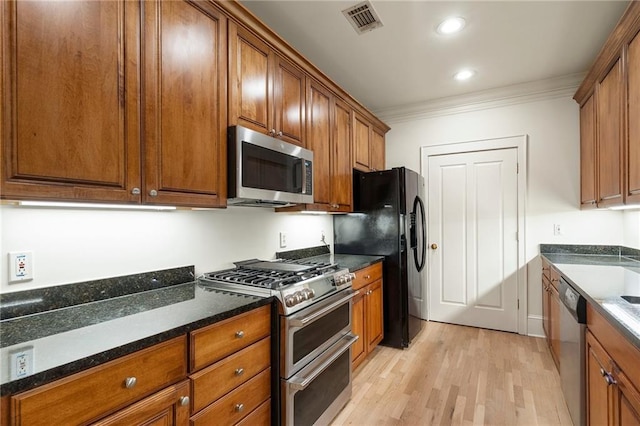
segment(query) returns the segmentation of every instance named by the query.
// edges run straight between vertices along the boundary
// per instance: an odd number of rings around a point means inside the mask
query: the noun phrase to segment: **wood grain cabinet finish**
[[[118,412],[111,416],[92,424],[92,426],[151,426],[155,425],[160,426],[187,426],[189,423],[189,382],[186,380],[162,390]]]
[[[618,58],[610,70],[598,85],[596,94],[597,146],[598,159],[597,164],[598,207],[602,207],[622,204],[623,164],[623,152],[624,146],[623,141],[624,131],[623,127],[624,119],[623,103],[624,99],[622,65],[622,59]]]
[[[3,94],[2,148],[5,170],[2,176],[2,197],[10,199],[39,199],[128,202],[200,207],[224,206],[226,201],[226,19],[212,4],[155,0],[144,2],[144,9],[135,1],[2,2],[2,14],[9,25],[3,26],[4,51]]]
[[[597,207],[597,195],[596,146],[596,128],[595,105],[593,94],[580,108],[580,162],[581,184],[580,188],[581,194],[581,208],[585,209]]]
[[[628,129],[626,145],[626,179],[625,204],[636,204],[640,203],[640,31],[634,37],[628,46],[627,53],[627,102],[628,107],[627,120]]]
[[[285,59],[262,40],[240,25],[230,22],[229,27],[229,125],[241,125],[300,146],[305,147],[305,96],[306,75],[298,68]]]
[[[144,2],[143,84],[144,104],[143,146],[145,158],[143,203],[209,207],[224,206],[226,202],[226,147],[227,117],[226,112],[227,18],[207,2],[165,1],[156,0]]]
[[[542,285],[543,293],[542,297],[543,313],[543,327],[553,360],[557,368],[560,369],[560,324],[559,320],[561,304],[558,290],[559,276],[558,272],[554,269],[546,259],[542,259]]]
[[[355,370],[366,358],[369,353],[377,346],[384,337],[383,330],[383,297],[382,288],[383,284],[382,275],[382,263],[379,262],[375,264],[359,270],[355,271],[356,277],[353,283],[353,289],[359,292],[353,300],[352,311],[352,332],[360,337],[352,347],[352,365]]]
[[[372,131],[370,145],[370,152],[371,158],[370,163],[370,167],[372,171],[385,170],[385,136],[384,132],[380,130],[375,127],[372,127]]]
[[[354,160],[353,167],[358,170],[365,172],[380,170],[384,170],[385,166],[385,132],[378,129],[368,120],[359,113],[354,112],[353,117],[353,144]]]
[[[40,387],[12,396],[12,422],[13,426],[24,425],[43,425],[84,424],[98,419],[185,378],[186,374],[186,336],[182,336],[149,348]]]
[[[106,2],[82,1],[72,2],[24,1],[5,1],[0,6],[2,29],[2,115],[1,134],[3,170],[1,178],[1,197],[11,199],[53,199],[140,202],[140,195],[131,193],[134,187],[140,188],[140,140],[139,112],[140,71],[138,41],[140,7],[137,2],[119,0]]]
[[[587,355],[586,359],[587,377],[587,409],[588,425],[612,425],[619,426],[640,424],[640,357],[640,351],[634,346],[603,317],[592,305],[587,304],[587,331],[586,335]]]

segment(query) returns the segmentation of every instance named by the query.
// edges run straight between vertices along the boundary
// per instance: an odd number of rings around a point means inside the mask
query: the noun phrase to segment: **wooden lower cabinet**
[[[379,344],[383,337],[383,320],[382,263],[378,263],[363,269],[355,271],[356,278],[352,287],[360,293],[353,299],[352,312],[352,333],[359,336],[359,338],[352,347],[352,364],[354,369],[358,367],[364,360],[369,353]]]
[[[185,426],[189,424],[189,381],[185,380],[177,384],[169,387],[135,404],[93,424],[93,426],[133,426],[137,425],[154,426]]]
[[[586,369],[587,424],[593,426],[607,425],[622,426],[640,424],[640,350],[634,346],[621,334],[598,312],[591,305],[587,305],[586,360]]]
[[[542,269],[542,286],[543,292],[542,296],[543,314],[543,327],[552,356],[557,368],[559,368],[560,354],[560,324],[559,320],[561,303],[558,290],[559,274],[554,270],[546,259],[542,259],[543,268]]]

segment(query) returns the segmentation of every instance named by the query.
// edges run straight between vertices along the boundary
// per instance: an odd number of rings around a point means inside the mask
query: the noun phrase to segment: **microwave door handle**
[[[301,192],[302,194],[306,194],[307,182],[307,165],[305,160],[301,158]]]

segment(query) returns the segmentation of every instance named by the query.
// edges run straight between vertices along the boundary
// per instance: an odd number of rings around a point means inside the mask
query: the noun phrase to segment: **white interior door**
[[[429,156],[428,178],[429,268],[429,316],[431,320],[514,332],[518,332],[518,209],[517,148]]]

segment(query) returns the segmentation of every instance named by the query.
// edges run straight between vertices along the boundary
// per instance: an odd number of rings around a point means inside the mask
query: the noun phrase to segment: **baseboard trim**
[[[528,336],[546,338],[544,331],[543,326],[543,320],[542,316],[538,315],[529,315],[527,319],[528,331]]]

